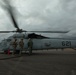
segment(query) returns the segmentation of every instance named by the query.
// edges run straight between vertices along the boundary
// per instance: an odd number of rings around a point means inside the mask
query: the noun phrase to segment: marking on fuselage
[[[62,46],[71,46],[71,41],[62,41]]]

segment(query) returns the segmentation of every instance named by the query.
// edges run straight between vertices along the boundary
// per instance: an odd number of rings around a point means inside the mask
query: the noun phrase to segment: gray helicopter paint
[[[76,40],[69,40],[63,39],[65,40],[61,39],[40,39],[42,40],[38,39],[34,39],[33,41],[34,45],[33,43],[33,49],[50,49],[54,48],[52,49],[63,48],[76,48]]]
[[[76,48],[76,40],[72,40],[71,38],[71,40],[65,39],[32,39],[33,43],[33,50],[37,50],[50,49],[58,49],[71,48]],[[13,50],[13,48],[10,44],[13,40],[11,42],[11,39],[8,43],[7,40],[3,40],[0,44],[0,50],[7,50],[8,49]],[[27,50],[28,50],[28,39],[24,39],[24,49]],[[18,50],[20,50],[19,44],[17,47]],[[18,39],[17,38],[18,44],[20,39],[19,38]]]

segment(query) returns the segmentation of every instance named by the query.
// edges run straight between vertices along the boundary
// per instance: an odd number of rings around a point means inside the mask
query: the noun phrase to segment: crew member
[[[20,51],[20,55],[21,54],[24,47],[24,42],[22,38],[19,42]]]
[[[28,41],[28,45],[29,55],[33,54],[32,53],[32,51],[33,43],[31,38],[29,38]]]
[[[17,41],[16,37],[12,43],[13,49],[14,49],[12,53],[13,55],[15,53],[18,43],[17,45]]]

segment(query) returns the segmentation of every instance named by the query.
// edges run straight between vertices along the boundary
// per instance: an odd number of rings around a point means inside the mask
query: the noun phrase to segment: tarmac
[[[59,49],[60,50],[55,51],[57,50],[47,50],[49,51],[45,50],[33,51],[33,54],[29,56],[26,52],[26,55],[24,52],[21,56],[17,54],[14,55],[10,54],[11,55],[6,54],[2,54],[1,52],[0,57],[0,75],[76,75],[76,52],[75,50],[67,49],[66,49],[63,51]]]

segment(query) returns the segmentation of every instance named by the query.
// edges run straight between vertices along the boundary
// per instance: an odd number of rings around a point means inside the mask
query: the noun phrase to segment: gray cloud
[[[17,21],[20,27],[26,30],[69,30],[70,32],[66,34],[49,34],[49,35],[54,37],[55,36],[60,37],[71,36],[75,36],[76,32],[76,3],[75,5],[76,1],[76,0],[15,0],[17,1],[12,0],[11,2],[12,6],[14,6],[17,10],[16,15],[17,13]],[[0,10],[2,13],[0,15],[1,16],[0,20],[0,24],[3,24],[1,25],[0,26],[0,31],[1,29],[4,30],[9,30],[7,29],[13,30],[14,28],[10,19],[10,17],[8,17],[8,16],[1,8]]]

